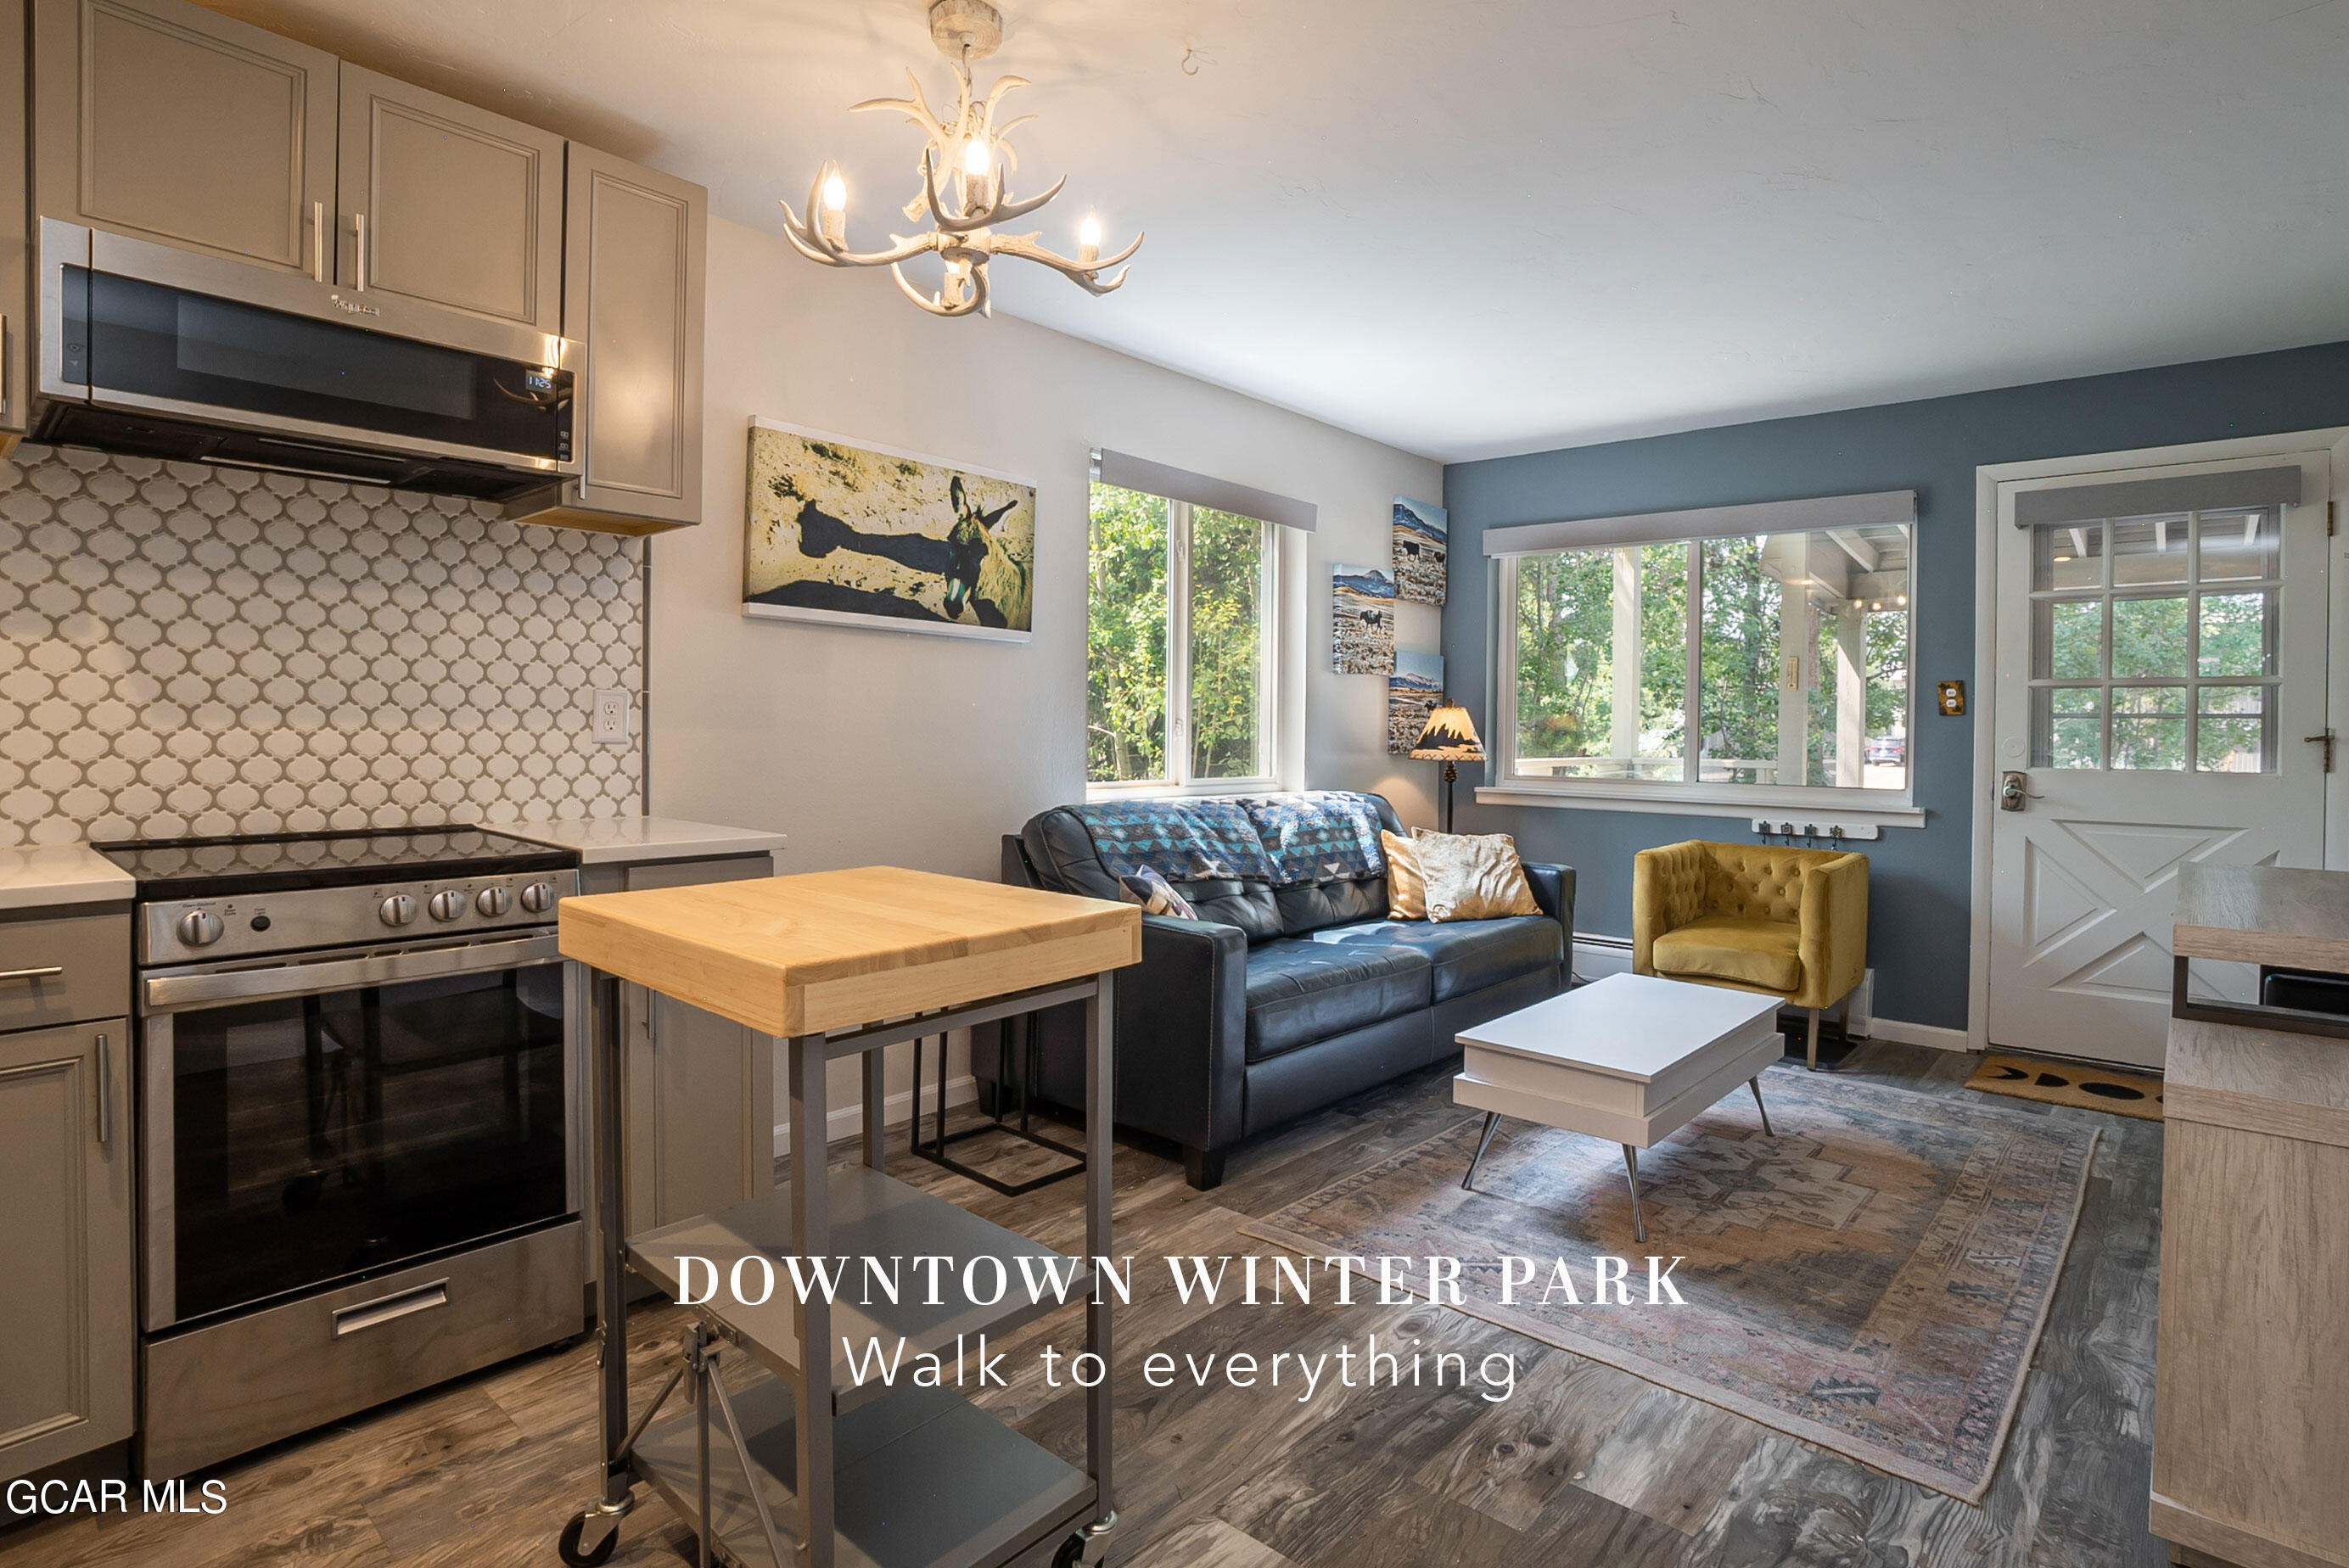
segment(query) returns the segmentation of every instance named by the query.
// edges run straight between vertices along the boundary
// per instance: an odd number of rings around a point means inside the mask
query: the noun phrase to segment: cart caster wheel
[[[571,1568],[598,1568],[612,1557],[618,1542],[619,1526],[616,1516],[605,1520],[605,1534],[593,1549],[583,1551],[580,1543],[590,1523],[591,1514],[584,1510],[566,1524],[557,1542],[557,1551],[561,1561]]]
[[[1070,1535],[1053,1557],[1051,1568],[1076,1568],[1081,1562],[1087,1538],[1081,1533]]]

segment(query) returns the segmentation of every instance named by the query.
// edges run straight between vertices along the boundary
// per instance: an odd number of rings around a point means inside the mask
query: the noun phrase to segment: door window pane
[[[2097,769],[2103,766],[2103,692],[2097,687],[2042,687],[2033,693],[2035,739],[2033,767],[2067,769]]]
[[[2185,686],[2116,687],[2112,691],[2112,767],[2116,769],[2146,770],[2182,769],[2186,765],[2186,726]]]
[[[2102,587],[2104,524],[2093,523],[2033,529],[2033,585],[2037,592],[2092,590]]]
[[[1260,627],[1267,525],[1255,520],[1195,507],[1191,522],[1191,694],[1193,772],[1199,779],[1256,778],[1269,771],[1261,759],[1264,660]]]
[[[2062,680],[2096,679],[2103,676],[2104,601],[2100,598],[2083,601],[2043,601],[2040,606],[2041,627],[2039,658],[2036,673],[2043,677]]]
[[[2111,675],[2117,678],[2188,675],[2187,599],[2180,597],[2116,599],[2111,605]]]
[[[2268,703],[2269,688],[2261,686],[2202,686],[2197,727],[2197,768],[2201,770],[2255,773],[2273,769],[2272,718]]]
[[[1683,757],[1688,546],[1668,543],[1526,557],[1517,564],[1516,772],[1531,777],[1680,779]]]
[[[2199,521],[2199,576],[2204,583],[2251,579],[2275,579],[2279,570],[2279,534],[2277,515],[2271,511],[2202,513]]]
[[[2111,524],[2110,540],[2113,585],[2117,589],[2157,584],[2183,583],[2188,581],[2189,524],[2186,513],[2117,520]]]
[[[1166,751],[1168,502],[1161,498],[1097,483],[1092,487],[1089,566],[1088,645],[1088,779],[1097,782],[1146,781],[1168,778]]]
[[[2266,590],[2247,593],[2202,594],[2199,601],[2199,673],[2205,676],[2254,676],[2273,674],[2273,593]]]

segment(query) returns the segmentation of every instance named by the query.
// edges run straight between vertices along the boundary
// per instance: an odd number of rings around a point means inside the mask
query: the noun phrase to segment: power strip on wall
[[[1804,841],[1806,847],[1831,846],[1839,842],[1881,840],[1883,828],[1878,824],[1847,824],[1810,818],[1755,818],[1751,820],[1752,831],[1766,840]]]

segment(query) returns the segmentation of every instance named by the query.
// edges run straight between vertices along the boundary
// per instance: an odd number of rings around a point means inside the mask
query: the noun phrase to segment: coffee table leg
[[[1630,1192],[1636,1240],[1643,1244],[1647,1240],[1640,1205],[1638,1181],[1637,1150],[1626,1142],[1622,1147]]]
[[[1758,1077],[1749,1079],[1749,1087],[1752,1091],[1757,1106],[1765,1136],[1775,1137],[1759,1087]]]
[[[1472,1189],[1473,1179],[1495,1133],[1500,1114],[1488,1110],[1476,1150],[1462,1183],[1464,1189]]]

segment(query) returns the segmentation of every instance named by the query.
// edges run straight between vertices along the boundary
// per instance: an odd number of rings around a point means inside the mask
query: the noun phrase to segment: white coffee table
[[[1784,1053],[1775,1020],[1782,1000],[1773,996],[1634,975],[1614,975],[1481,1025],[1454,1037],[1464,1049],[1464,1067],[1454,1081],[1455,1103],[1486,1111],[1482,1135],[1463,1185],[1469,1188],[1503,1115],[1617,1141],[1623,1147],[1637,1240],[1647,1240],[1639,1199],[1637,1152],[1668,1137],[1744,1081],[1752,1089],[1765,1136],[1773,1136],[1757,1075]]]

